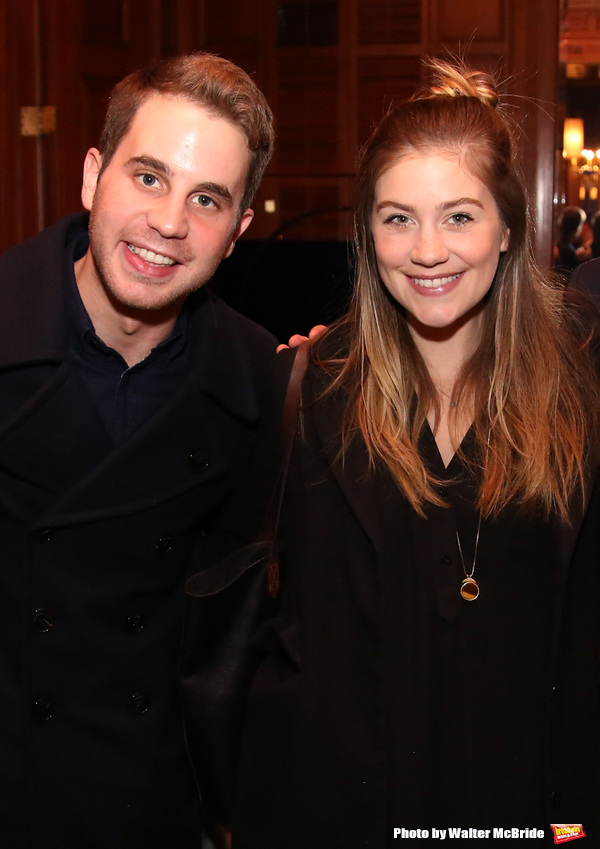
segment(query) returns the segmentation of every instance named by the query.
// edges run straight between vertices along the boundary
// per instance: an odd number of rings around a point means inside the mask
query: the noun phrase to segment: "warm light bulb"
[[[584,142],[584,127],[583,120],[576,118],[566,118],[564,122],[563,147],[568,157],[576,157],[580,155]]]

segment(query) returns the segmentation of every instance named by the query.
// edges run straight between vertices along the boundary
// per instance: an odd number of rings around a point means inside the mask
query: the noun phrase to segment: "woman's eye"
[[[385,224],[392,224],[400,226],[404,226],[410,222],[410,220],[407,215],[401,214],[396,214],[388,216],[385,220]]]
[[[472,221],[473,221],[472,216],[466,213],[454,213],[450,219],[451,223],[459,225],[463,225]]]

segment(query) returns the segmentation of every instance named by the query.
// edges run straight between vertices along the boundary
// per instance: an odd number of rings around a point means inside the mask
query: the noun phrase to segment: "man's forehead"
[[[211,126],[221,133],[231,135],[232,131],[249,151],[246,135],[228,118],[221,115],[214,109],[184,96],[155,93],[146,98],[140,105],[133,116],[127,131],[121,140],[119,147],[133,136],[147,132],[152,135],[160,133],[178,136],[194,127]]]

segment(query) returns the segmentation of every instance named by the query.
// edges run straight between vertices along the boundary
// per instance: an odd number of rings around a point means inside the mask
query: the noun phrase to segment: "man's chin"
[[[111,286],[107,287],[107,294],[114,307],[124,314],[140,313],[145,315],[176,314],[181,308],[188,296],[199,287],[195,286],[175,289],[164,285],[151,284],[141,286],[137,286],[134,292]]]

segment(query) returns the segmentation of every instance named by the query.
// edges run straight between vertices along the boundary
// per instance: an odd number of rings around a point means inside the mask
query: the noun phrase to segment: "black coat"
[[[600,258],[582,263],[575,269],[569,280],[568,284],[569,288],[586,293],[594,302],[597,307],[600,308]]]
[[[10,849],[137,849],[198,846],[193,787],[186,758],[177,681],[184,581],[190,571],[190,553],[195,540],[228,493],[252,450],[275,343],[268,333],[242,317],[204,289],[194,295],[189,334],[193,364],[181,387],[131,435],[116,447],[111,443],[90,395],[70,361],[64,274],[65,243],[85,226],[83,216],[69,216],[0,259],[0,537],[3,549],[0,598],[0,836]],[[211,317],[209,335],[195,333],[207,310]]]
[[[521,533],[524,545],[549,553],[531,565],[543,579],[543,587],[505,562],[503,575],[492,575],[490,537],[504,550],[515,545],[513,538],[503,541],[503,529],[484,523],[478,569],[483,596],[471,606],[459,598],[460,564],[456,565],[448,596],[441,577],[437,582],[440,616],[427,595],[437,586],[417,577],[418,592],[403,598],[395,591],[401,570],[410,570],[417,516],[384,476],[370,474],[364,445],[353,442],[343,464],[338,454],[345,399],[338,394],[320,397],[327,380],[314,366],[305,379],[303,424],[294,453],[286,498],[283,528],[284,564],[280,614],[260,636],[266,656],[256,678],[249,704],[233,828],[233,849],[380,849],[397,845],[392,828],[544,827],[545,840],[533,839],[535,845],[552,846],[551,823],[583,823],[589,846],[600,846],[600,693],[598,675],[600,640],[600,501],[595,490],[585,516],[574,508],[572,527],[546,527],[542,539],[509,523],[509,533]],[[411,726],[438,728],[446,723],[436,694],[438,687],[459,695],[458,716],[451,758],[438,765],[446,776],[436,784],[426,759],[413,765],[411,745],[398,760],[403,740],[410,742]],[[477,701],[467,702],[455,680],[443,679],[453,667],[453,657],[440,655],[441,677],[423,680],[425,716],[413,714],[411,677],[440,650],[441,639],[433,649],[421,640],[428,633],[444,634],[442,648],[467,645],[467,655],[473,662],[465,674],[490,678],[494,694],[470,684]],[[537,641],[546,668],[527,668],[528,649],[514,626],[511,607],[537,610],[548,637]],[[457,809],[435,821],[419,819],[419,809],[447,810],[447,798],[431,800],[441,786],[458,798]],[[503,692],[518,693],[521,681],[526,709],[530,691],[540,709],[520,718]],[[422,524],[421,543],[434,551],[442,545],[441,524]],[[519,763],[519,739],[526,748],[529,732],[537,737],[535,764]],[[482,786],[471,784],[462,754],[478,760]],[[392,773],[402,773],[405,798],[391,796]],[[421,733],[414,738],[436,758],[435,743]],[[438,556],[424,565],[432,570],[448,568]],[[529,845],[529,839],[503,837],[507,845]],[[525,804],[513,796],[523,787],[533,801]],[[461,626],[453,615],[451,604],[463,605]],[[439,845],[431,836],[408,845]],[[416,627],[426,616],[432,624],[429,632]],[[477,728],[485,729],[486,739],[478,749]],[[506,600],[498,610],[496,587]],[[486,762],[498,766],[498,772],[486,772]],[[492,611],[492,626],[485,623],[486,610]],[[419,784],[423,773],[429,774],[429,784]],[[516,661],[513,667],[502,661],[505,655]],[[402,721],[400,743],[394,736]]]

